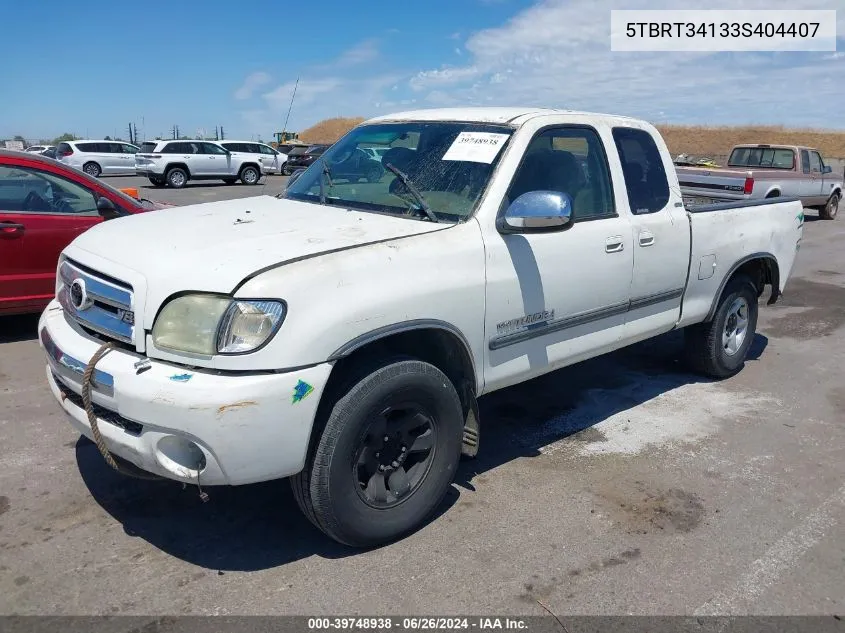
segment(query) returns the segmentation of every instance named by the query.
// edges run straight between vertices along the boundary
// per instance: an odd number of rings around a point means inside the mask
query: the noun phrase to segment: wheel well
[[[770,305],[776,302],[780,295],[779,282],[779,268],[776,260],[773,256],[767,254],[763,255],[754,255],[738,263],[726,277],[713,301],[710,312],[707,317],[706,322],[711,320],[726,288],[735,277],[742,275],[749,277],[756,287],[758,297],[762,296],[766,285],[771,285],[772,289],[767,304]]]
[[[834,194],[838,194],[841,198],[842,194],[841,188],[837,187],[831,193],[831,198]]]
[[[766,194],[766,199],[771,198],[778,197],[782,194],[781,193],[779,189],[775,188]]]
[[[248,167],[252,167],[258,170],[260,176],[261,169],[258,164],[254,163],[245,163],[241,165],[241,166],[238,173],[242,173],[244,169]]]
[[[165,177],[170,170],[174,168],[178,168],[183,169],[190,177],[190,171],[187,165],[183,163],[171,163],[173,164],[168,164],[164,171]]]
[[[456,334],[441,328],[431,327],[402,331],[376,339],[357,348],[337,360],[334,365],[322,397],[317,414],[318,423],[324,423],[336,401],[354,384],[370,372],[371,368],[388,358],[400,356],[410,357],[432,364],[443,372],[454,385],[462,404],[466,423],[464,436],[465,454],[474,455],[478,439],[478,410],[476,400],[477,383],[474,366],[470,352],[463,340]],[[316,425],[311,438],[320,437]]]

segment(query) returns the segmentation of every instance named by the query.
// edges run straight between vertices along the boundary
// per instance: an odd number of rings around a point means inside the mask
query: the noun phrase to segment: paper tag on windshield
[[[465,161],[491,164],[508,138],[507,134],[480,132],[461,132],[441,159],[445,161]]]

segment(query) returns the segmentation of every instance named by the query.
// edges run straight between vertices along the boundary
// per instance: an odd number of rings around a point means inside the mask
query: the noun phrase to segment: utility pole
[[[224,131],[222,126],[221,124],[220,131],[220,140],[225,140],[225,138]]]
[[[291,100],[288,111],[283,128],[283,132],[280,141],[284,142],[287,129],[288,122],[298,85],[299,77],[297,77]]]

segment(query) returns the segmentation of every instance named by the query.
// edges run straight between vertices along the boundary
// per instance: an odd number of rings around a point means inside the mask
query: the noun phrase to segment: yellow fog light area
[[[275,301],[236,301],[232,303],[221,324],[217,345],[219,353],[229,354],[249,352],[259,348],[267,342],[275,332],[284,317],[285,309],[283,303]]]

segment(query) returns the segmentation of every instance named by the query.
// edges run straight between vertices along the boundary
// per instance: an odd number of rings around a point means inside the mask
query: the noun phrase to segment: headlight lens
[[[169,350],[210,356],[219,353],[239,353],[248,352],[261,346],[274,334],[284,317],[285,309],[283,302],[273,301],[244,301],[213,295],[194,294],[175,298],[165,305],[155,322],[152,333],[153,341],[156,347]]]
[[[284,316],[284,303],[273,301],[234,301],[229,308],[224,317],[219,332],[217,343],[218,353],[241,353],[251,351],[261,346],[273,335]]]

